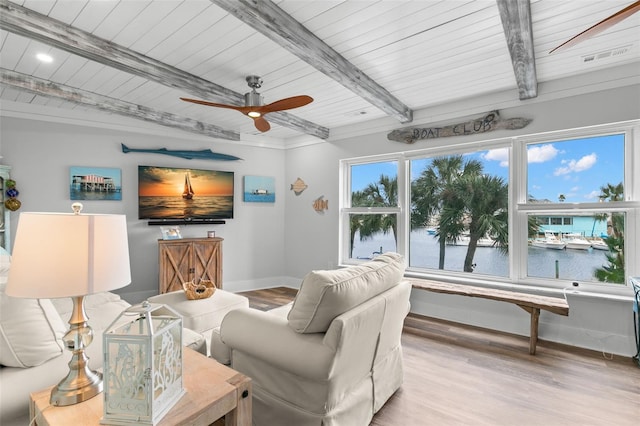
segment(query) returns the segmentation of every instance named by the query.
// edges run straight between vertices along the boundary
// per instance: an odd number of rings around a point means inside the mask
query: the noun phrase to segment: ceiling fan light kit
[[[246,77],[246,80],[249,86],[252,90],[244,95],[245,102],[245,106],[250,107],[258,107],[263,106],[264,102],[264,97],[255,90],[260,88],[262,84],[262,79],[258,76],[251,75]],[[254,109],[247,111],[247,115],[252,118],[257,118],[262,115],[260,111]]]
[[[253,119],[255,127],[262,132],[270,131],[270,125],[264,117],[266,113],[281,111],[300,107],[308,104],[313,101],[312,97],[304,95],[296,96],[279,100],[270,104],[264,105],[263,96],[255,90],[262,86],[262,80],[259,76],[251,75],[246,77],[246,81],[252,90],[244,95],[245,105],[241,106],[222,104],[199,100],[180,97],[181,100],[202,105],[236,110]]]

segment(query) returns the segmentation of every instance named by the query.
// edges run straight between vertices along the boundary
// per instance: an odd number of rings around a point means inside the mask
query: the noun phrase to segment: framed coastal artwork
[[[70,200],[114,200],[118,201],[122,200],[122,186],[121,169],[116,168],[88,167],[70,166],[69,178]]]
[[[244,176],[243,200],[246,202],[273,203],[275,202],[275,177],[255,176]]]
[[[188,168],[180,168],[138,165],[138,218],[151,220],[170,219],[188,220],[197,219],[232,219],[234,215],[234,172],[228,171]]]

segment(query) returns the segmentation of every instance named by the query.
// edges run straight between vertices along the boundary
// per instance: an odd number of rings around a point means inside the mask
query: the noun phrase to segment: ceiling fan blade
[[[257,129],[262,132],[266,132],[270,130],[270,125],[267,121],[263,116],[259,116],[261,117],[257,117],[253,118],[256,129]]]
[[[608,17],[570,39],[550,51],[550,54],[556,51],[570,47],[579,43],[611,27],[637,12],[640,11],[640,1],[636,1],[636,2]]]
[[[180,99],[184,101],[198,104],[208,106],[224,108],[231,109],[239,111],[243,113],[244,106],[238,106],[223,104],[215,103],[206,101],[187,98],[185,98],[181,97]]]
[[[263,114],[270,111],[262,111],[262,107],[256,107],[236,106],[224,104],[215,103],[207,101],[185,98],[181,97],[180,99],[184,101],[207,106],[217,107],[231,109],[238,111],[245,115],[252,111],[257,111]],[[270,131],[270,124],[261,116],[257,117],[253,117],[249,116],[254,120],[255,127],[262,132]]]
[[[263,114],[270,112],[280,111],[285,110],[301,107],[310,103],[313,101],[313,97],[302,95],[300,96],[296,96],[279,100],[261,107],[260,110]]]

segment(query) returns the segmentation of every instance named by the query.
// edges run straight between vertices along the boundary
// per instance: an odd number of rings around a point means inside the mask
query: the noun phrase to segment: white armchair
[[[369,424],[373,416],[403,382],[403,366],[400,340],[404,319],[409,309],[410,283],[402,280],[404,261],[397,253],[387,253],[365,264],[333,271],[314,271],[307,275],[293,304],[267,312],[247,308],[230,311],[212,337],[212,355],[222,362],[230,362],[233,368],[253,379],[253,421],[256,426],[279,425],[338,425],[353,426]]]

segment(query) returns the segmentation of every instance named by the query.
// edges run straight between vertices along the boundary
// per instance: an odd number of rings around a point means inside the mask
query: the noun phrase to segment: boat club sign
[[[460,136],[484,133],[500,129],[513,130],[524,128],[533,120],[522,118],[501,119],[499,111],[495,110],[485,114],[484,116],[461,123],[450,125],[435,127],[409,127],[395,130],[389,133],[387,137],[389,140],[411,144],[418,140],[433,139],[445,137]]]

